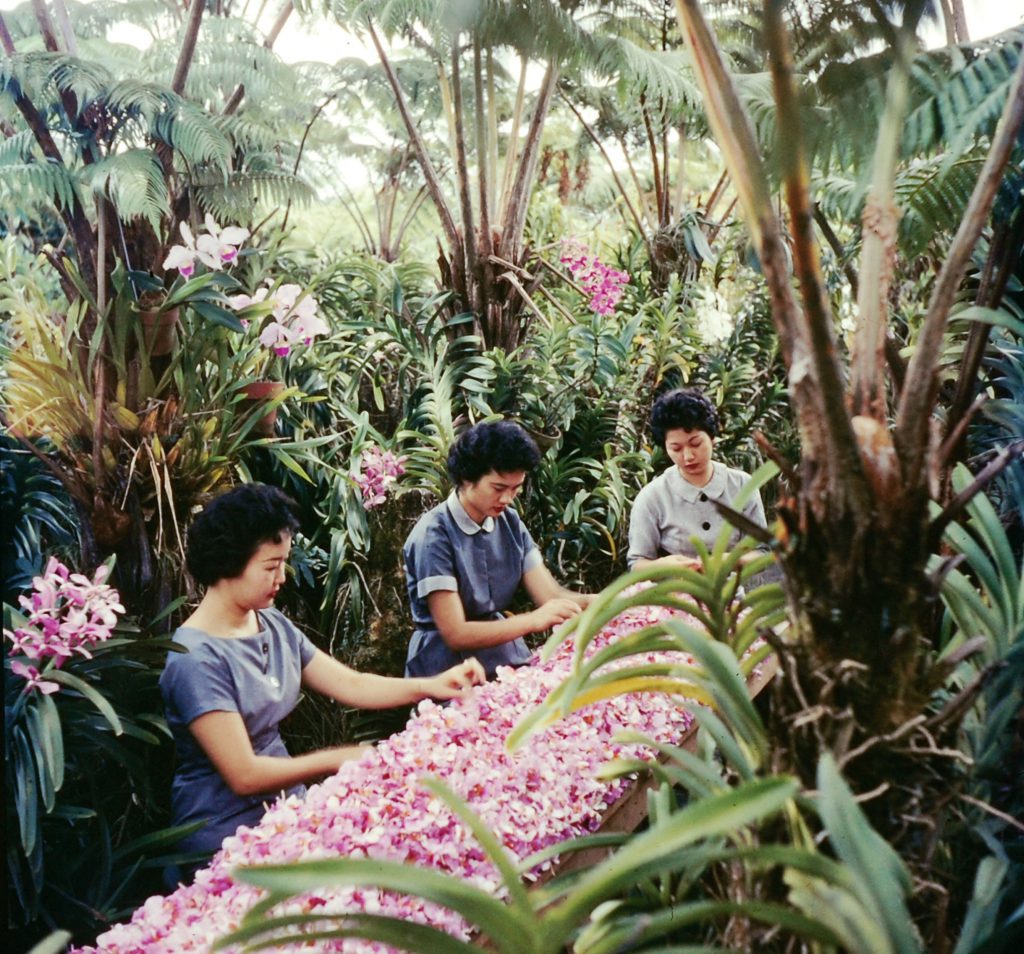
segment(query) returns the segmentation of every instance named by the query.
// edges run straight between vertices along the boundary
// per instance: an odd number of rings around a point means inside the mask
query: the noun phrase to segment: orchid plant
[[[167,296],[164,307],[188,302],[204,317],[244,335],[255,327],[259,344],[265,349],[249,371],[265,372],[268,361],[287,355],[297,345],[308,345],[329,329],[318,313],[319,303],[306,289],[295,283],[265,283],[250,295],[242,292],[238,280],[226,273],[245,253],[242,246],[252,236],[248,229],[238,226],[221,226],[208,213],[204,220],[204,231],[196,235],[185,221],[179,225],[182,243],[171,246],[163,262],[163,269],[177,271],[182,283],[173,287]]]
[[[51,558],[42,574],[34,579],[32,595],[19,597],[19,603],[27,613],[23,625],[3,629],[3,637],[12,644],[12,651],[25,659],[10,659],[10,669],[25,680],[24,691],[51,694],[59,689],[59,683],[43,678],[38,668],[25,660],[29,660],[58,669],[75,655],[92,658],[91,648],[111,638],[119,614],[125,613],[118,592],[105,582],[110,572],[110,564],[98,566],[92,578],[72,572],[55,558]]]
[[[566,266],[576,282],[587,297],[589,306],[596,314],[607,316],[613,314],[622,296],[624,287],[629,282],[630,276],[625,272],[613,268],[604,263],[577,238],[563,240],[559,262]]]
[[[389,488],[405,473],[405,456],[396,456],[392,451],[385,451],[374,444],[362,452],[359,472],[354,479],[361,492],[364,510],[370,510],[385,503]]]
[[[260,286],[253,295],[240,294],[229,297],[228,303],[239,315],[243,327],[248,329],[256,316],[269,316],[271,320],[261,322],[258,340],[271,356],[284,357],[297,345],[309,346],[315,338],[324,334],[330,329],[318,314],[318,301],[298,284],[287,283],[276,286]]]

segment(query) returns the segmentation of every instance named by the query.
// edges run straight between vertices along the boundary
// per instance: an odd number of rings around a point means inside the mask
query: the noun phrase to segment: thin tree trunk
[[[533,181],[541,136],[558,80],[558,66],[552,61],[548,66],[539,91],[527,137],[517,169],[517,173],[510,194],[508,210],[503,232],[501,246],[504,256],[514,262],[518,262],[522,252],[522,240],[530,188]]]
[[[574,114],[586,133],[605,160],[613,180],[629,212],[638,233],[646,239],[646,232],[641,218],[629,197],[625,187],[603,143],[575,106],[564,94],[559,94],[562,100]]]
[[[45,49],[54,53],[66,52],[61,46],[44,0],[32,0],[33,12],[42,36]],[[77,125],[79,108],[77,97],[70,89],[59,88],[59,97],[67,117],[69,126],[73,128]],[[92,163],[92,157],[87,150],[83,150],[83,158],[85,162]]]
[[[293,0],[286,1],[266,37],[263,44],[264,48],[270,50],[273,46],[294,9]],[[224,108],[223,115],[229,116],[235,113],[243,100],[245,91],[244,84],[239,83],[236,87]]]
[[[671,224],[672,203],[671,198],[670,175],[670,155],[667,122],[663,116],[661,134],[662,177],[663,187],[663,208],[659,219],[663,227]]]
[[[939,0],[940,5],[942,12],[942,16],[947,46],[951,46],[957,43],[957,33],[952,10],[950,0]]]
[[[952,10],[952,17],[954,25],[954,30],[956,38],[954,42],[963,43],[971,42],[967,24],[967,20],[963,0],[951,0]]]
[[[488,47],[486,51],[486,75],[487,81],[486,88],[488,108],[487,116],[488,128],[488,151],[487,155],[489,188],[488,205],[490,210],[498,210],[498,175],[499,153],[498,149],[499,135],[498,127],[496,94],[494,78],[494,61],[492,48]]]
[[[445,199],[439,180],[424,143],[414,123],[403,92],[389,60],[372,24],[368,19],[367,23],[368,31],[396,100],[396,104],[424,177],[429,194],[439,217],[441,227],[450,246],[454,250],[460,247],[461,242],[453,215]]]
[[[656,219],[656,227],[660,227],[665,224],[662,217],[664,183],[662,178],[656,138],[647,108],[645,94],[640,95],[640,109],[646,135],[651,161],[655,199]]]
[[[468,278],[469,300],[465,303],[473,312],[478,312],[481,304],[479,294],[476,237],[464,128],[465,112],[462,95],[462,86],[459,56],[459,33],[452,37],[451,66],[452,99],[456,153],[456,175],[463,230],[464,271]]]
[[[684,185],[686,178],[685,173],[686,167],[685,163],[686,159],[685,154],[687,142],[685,136],[685,123],[681,122],[677,130],[677,179],[675,188],[674,208],[678,216],[682,211],[684,199]]]
[[[204,0],[192,0],[189,10],[189,16],[184,37],[171,83],[171,89],[179,95],[183,95],[188,74],[192,64],[205,4]]]
[[[502,180],[502,187],[499,207],[502,227],[507,219],[506,211],[510,200],[510,195],[514,178],[514,172],[518,159],[518,150],[519,130],[521,125],[525,100],[525,91],[528,63],[526,58],[522,57],[520,62],[521,66],[520,74],[513,111],[509,138],[506,151]]]
[[[637,202],[640,206],[642,211],[642,217],[649,229],[653,232],[657,227],[657,217],[650,204],[646,190],[641,182],[631,157],[629,147],[621,133],[616,133],[616,140],[622,153],[637,195]]]
[[[474,37],[473,45],[474,94],[475,98],[475,127],[480,225],[477,240],[480,261],[485,262],[493,252],[489,203],[490,183],[488,175],[488,162],[489,152],[486,135],[487,123],[487,105],[484,94],[483,65],[479,42]],[[485,264],[480,271],[480,298],[483,308],[489,308],[491,301],[491,271]]]

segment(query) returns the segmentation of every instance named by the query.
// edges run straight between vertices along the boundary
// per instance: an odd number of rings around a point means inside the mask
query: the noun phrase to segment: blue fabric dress
[[[446,500],[423,515],[408,536],[403,551],[409,597],[415,629],[408,650],[405,672],[406,676],[433,676],[474,655],[490,677],[500,665],[523,665],[532,654],[521,637],[502,645],[461,652],[449,648],[437,629],[428,606],[427,596],[436,591],[456,591],[462,601],[467,621],[497,620],[511,604],[526,572],[543,563],[542,555],[516,512],[508,507],[497,519],[489,516],[479,525],[470,517],[454,492]]]
[[[183,851],[213,851],[241,825],[255,825],[263,816],[266,803],[277,798],[279,791],[244,797],[234,794],[189,731],[189,724],[203,714],[214,711],[238,712],[241,716],[256,755],[290,757],[278,730],[281,722],[296,706],[300,692],[302,671],[317,651],[311,641],[276,609],[258,610],[259,632],[249,637],[219,638],[190,627],[180,627],[172,638],[189,652],[170,652],[160,682],[167,720],[175,742],[177,762],[172,788],[172,817],[174,826],[204,819],[205,826],[179,843]],[[289,793],[304,793],[304,785],[288,789]]]

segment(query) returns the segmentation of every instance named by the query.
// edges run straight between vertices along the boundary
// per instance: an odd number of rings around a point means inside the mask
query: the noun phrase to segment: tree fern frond
[[[634,97],[643,92],[649,101],[663,104],[674,112],[684,108],[688,111],[700,106],[700,92],[689,77],[688,60],[682,51],[660,51],[645,49],[626,38],[598,37],[593,40],[595,57],[587,66],[602,75],[616,78],[622,88]]]
[[[165,0],[89,0],[89,2],[69,2],[67,5],[72,18],[76,36],[81,39],[100,38],[106,36],[109,29],[122,23],[143,24],[155,24],[168,19],[168,5]]]
[[[944,156],[918,162],[898,173],[895,183],[896,202],[902,213],[899,227],[901,248],[906,258],[913,258],[922,253],[937,231],[954,231],[962,219],[984,160],[984,155],[980,153],[960,158],[950,166]]]
[[[233,115],[212,117],[212,123],[222,136],[244,151],[268,152],[280,144],[280,130],[273,129],[260,122],[255,121],[245,114],[233,114]]]
[[[40,160],[25,162],[0,162],[0,197],[28,209],[51,203],[59,208],[66,209],[71,208],[78,193],[78,187],[74,177],[63,164],[50,161]]]
[[[17,163],[21,163],[38,154],[35,140],[30,130],[23,130],[14,133],[0,142],[0,166],[4,166]]]
[[[94,193],[110,200],[114,206],[120,219],[124,221],[141,218],[147,221],[158,232],[161,218],[170,212],[162,167],[156,155],[151,150],[134,149],[116,153],[82,170],[84,180]]]
[[[103,98],[108,110],[116,112],[131,113],[138,113],[150,120],[167,107],[168,92],[165,88],[152,83],[132,78],[116,81],[104,90]]]
[[[903,155],[912,155],[936,149],[942,143],[950,154],[958,154],[968,148],[972,140],[991,133],[1006,101],[1015,70],[1024,49],[1024,26],[975,45],[933,51],[916,57],[912,69],[912,96],[916,104],[909,114],[904,128]]]
[[[226,183],[196,183],[195,192],[198,203],[204,211],[209,211],[218,221],[239,221],[250,212],[256,201],[270,206],[281,206],[289,203],[307,205],[315,198],[315,191],[304,181],[283,170],[270,168],[233,173]]]
[[[295,73],[278,55],[255,40],[216,36],[216,31],[205,30],[196,49],[186,88],[187,95],[196,101],[221,103],[227,100],[239,84],[244,84],[249,103],[256,103],[264,99],[286,106],[296,101],[305,101],[307,95],[297,87]]]
[[[150,128],[153,136],[173,147],[192,164],[210,163],[226,167],[231,157],[231,143],[221,130],[216,120],[194,104],[168,94],[164,110],[154,117]]]
[[[45,89],[73,93],[80,102],[94,100],[104,92],[114,80],[110,72],[103,64],[63,54],[41,53],[39,67],[45,66]]]

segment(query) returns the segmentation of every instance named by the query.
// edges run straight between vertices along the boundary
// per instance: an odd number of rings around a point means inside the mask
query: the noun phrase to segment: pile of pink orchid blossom
[[[653,757],[649,749],[615,741],[621,730],[640,732],[660,741],[677,743],[693,717],[667,695],[631,693],[595,703],[550,726],[513,754],[505,749],[506,735],[571,671],[573,646],[570,640],[547,662],[500,670],[497,678],[445,707],[423,701],[405,729],[368,751],[360,760],[344,764],[336,775],[310,788],[305,798],[288,797],[273,804],[257,827],[239,829],[191,883],[166,896],[151,896],[127,923],[115,926],[78,954],[165,954],[209,950],[214,941],[234,930],[262,892],[231,878],[235,866],[343,857],[385,859],[434,868],[504,896],[499,875],[466,826],[420,782],[424,776],[436,776],[460,795],[517,861],[569,837],[588,834],[599,828],[605,811],[632,785],[631,779],[599,780],[598,772],[611,758]],[[363,887],[325,890],[291,899],[282,914],[370,912],[433,925],[465,940],[471,929],[458,915],[424,900]],[[590,651],[661,618],[669,611],[648,607],[628,610],[605,627]],[[376,943],[350,940],[318,943],[317,949],[355,952],[388,950]],[[686,664],[691,658],[678,652],[670,657]],[[670,658],[663,653],[631,662]],[[531,873],[540,879],[549,862]]]
[[[110,638],[117,623],[118,615],[124,613],[118,592],[105,582],[111,567],[105,564],[98,567],[91,579],[81,574],[74,573],[52,556],[41,575],[34,578],[32,594],[19,596],[19,604],[25,612],[25,625],[3,630],[3,637],[12,643],[11,653],[21,655],[42,665],[52,658],[53,668],[58,669],[75,655],[92,658],[90,649]],[[50,695],[59,690],[59,683],[44,678],[37,667],[17,658],[10,660],[11,671],[26,680],[25,692],[37,691]]]
[[[317,337],[327,333],[328,327],[318,314],[318,301],[298,284],[287,283],[276,286],[268,285],[259,287],[253,295],[237,294],[226,299],[230,307],[241,312],[259,304],[259,311],[268,311],[274,318],[261,327],[259,342],[278,356],[285,356],[297,344],[308,345]],[[237,260],[241,246],[250,236],[249,230],[238,226],[220,227],[210,214],[206,214],[204,222],[205,232],[196,236],[185,222],[180,222],[180,231],[184,244],[171,247],[163,263],[164,269],[176,269],[186,281],[195,274],[197,260],[214,272],[225,270]],[[248,328],[249,321],[243,317],[242,322]]]

